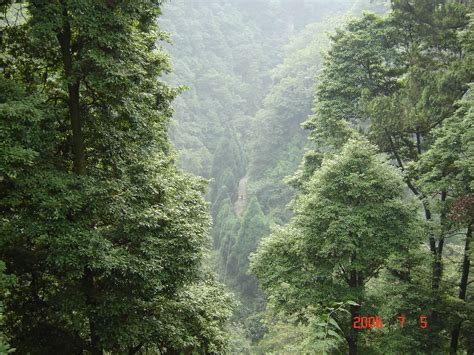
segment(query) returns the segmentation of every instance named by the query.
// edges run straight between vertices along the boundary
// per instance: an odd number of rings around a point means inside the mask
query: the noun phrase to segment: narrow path
[[[234,204],[234,210],[237,216],[241,216],[245,208],[246,204],[247,194],[246,195],[247,189],[247,184],[248,178],[249,177],[245,176],[239,181],[238,192],[238,198],[236,202]]]

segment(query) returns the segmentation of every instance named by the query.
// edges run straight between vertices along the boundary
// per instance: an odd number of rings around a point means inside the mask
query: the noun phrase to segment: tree
[[[472,74],[466,66],[467,57],[463,54],[463,47],[458,34],[468,23],[468,7],[461,2],[429,1],[420,0],[412,2],[394,1],[393,22],[398,28],[403,29],[406,34],[400,41],[403,48],[407,69],[407,73],[401,89],[391,97],[373,100],[371,111],[374,123],[370,133],[383,149],[391,154],[401,169],[405,169],[408,162],[417,160],[422,153],[429,149],[432,138],[432,129],[441,125],[456,109],[456,103],[466,92],[468,83],[472,80]],[[433,289],[439,288],[443,272],[442,258],[445,241],[444,237],[449,231],[444,228],[447,224],[446,217],[446,192],[441,192],[433,201],[423,194],[423,186],[416,184],[412,177],[406,179],[409,189],[422,200],[426,220],[434,225],[436,217],[440,218],[439,232],[430,234],[429,238],[430,248],[433,258],[432,285]],[[381,109],[379,103],[385,101],[391,107],[387,110]],[[403,111],[394,112],[395,107],[404,107]]]
[[[197,353],[214,354],[226,352],[228,348],[229,319],[232,315],[234,304],[234,299],[225,289],[223,285],[217,282],[209,270],[204,270],[202,279],[182,289],[173,301],[165,303],[163,322],[168,338],[164,340],[165,349],[158,347],[147,347],[151,352],[162,351],[172,353]]]
[[[468,83],[472,81],[472,65],[465,41],[461,35],[468,24],[468,14],[471,10],[469,3],[463,2],[414,0],[410,1],[393,1],[393,10],[384,18],[373,15],[365,15],[363,19],[350,22],[345,29],[337,32],[333,39],[333,45],[329,51],[316,93],[315,113],[304,125],[311,130],[310,136],[320,154],[337,152],[347,139],[357,131],[363,134],[381,150],[389,154],[395,163],[404,173],[404,178],[407,188],[418,198],[425,217],[432,260],[431,285],[438,303],[430,315],[432,320],[430,329],[434,340],[447,324],[438,312],[445,307],[444,296],[449,287],[443,280],[444,261],[443,255],[450,233],[448,215],[448,198],[446,190],[433,195],[428,194],[421,178],[408,172],[407,167],[410,163],[418,161],[423,153],[429,150],[434,139],[433,129],[443,125],[444,121],[456,111],[458,100],[468,91]],[[318,159],[308,159],[308,163],[316,166],[302,168],[301,175],[318,168]]]
[[[325,63],[318,81],[315,102],[315,113],[304,123],[304,127],[311,130],[310,136],[319,149],[339,149],[351,135],[354,129],[366,127],[368,118],[360,102],[364,93],[370,97],[382,94],[388,95],[399,87],[396,77],[402,73],[399,65],[400,57],[394,46],[396,42],[396,31],[381,18],[373,14],[365,14],[363,18],[349,22],[344,30],[340,29],[331,37],[332,44],[325,58]]]
[[[430,149],[422,155],[419,161],[413,165],[414,175],[419,177],[419,184],[424,187],[423,193],[428,194],[446,194],[446,203],[449,216],[446,220],[446,230],[455,233],[461,230],[465,235],[464,248],[461,265],[461,275],[459,285],[458,297],[463,302],[460,310],[458,310],[459,318],[453,327],[452,332],[450,349],[453,354],[457,352],[462,322],[468,318],[470,303],[467,294],[469,281],[470,263],[470,247],[474,225],[474,152],[473,148],[474,142],[474,102],[471,91],[461,102],[461,106],[452,117],[446,119],[443,125],[433,132],[434,141]]]
[[[256,301],[260,297],[257,281],[254,275],[250,275],[248,270],[249,262],[249,255],[255,250],[259,240],[268,233],[268,226],[262,210],[256,198],[252,197],[243,217],[235,243],[232,248],[230,257],[235,260],[233,279],[231,282],[234,287],[246,302],[246,307],[253,308]]]
[[[321,168],[315,172],[306,185],[304,193],[298,195],[292,205],[296,215],[285,228],[277,231],[262,242],[252,260],[252,269],[259,278],[262,286],[282,309],[289,313],[302,315],[310,307],[317,309],[327,306],[335,300],[356,302],[351,308],[351,319],[340,316],[337,320],[344,333],[351,354],[356,354],[358,333],[352,327],[352,319],[366,307],[370,308],[365,289],[367,283],[385,267],[390,256],[401,254],[420,245],[420,240],[413,206],[404,197],[403,182],[399,173],[367,141],[354,139],[349,141],[338,155],[324,161]]]
[[[206,205],[203,200],[203,181],[177,171],[167,135],[167,125],[172,112],[170,103],[177,93],[157,78],[170,68],[169,59],[156,41],[163,38],[155,22],[160,9],[155,1],[128,2],[124,1],[92,2],[77,0],[54,2],[30,1],[21,14],[27,20],[20,25],[2,29],[4,50],[0,58],[2,70],[0,108],[2,142],[0,205],[2,216],[0,255],[5,262],[7,274],[15,275],[15,285],[4,299],[6,327],[13,346],[21,353],[82,353],[101,354],[105,351],[136,353],[142,348],[173,349],[180,351],[189,346],[217,351],[224,346],[223,333],[217,330],[230,313],[225,306],[219,315],[215,309],[184,303],[182,298],[190,292],[204,303],[215,293],[223,306],[228,299],[211,280],[203,280],[202,265],[209,224]],[[194,319],[192,326],[178,322],[166,313],[181,311]],[[180,343],[177,328],[184,327],[187,337],[195,336],[193,342]],[[199,314],[205,314],[206,321],[200,322]]]

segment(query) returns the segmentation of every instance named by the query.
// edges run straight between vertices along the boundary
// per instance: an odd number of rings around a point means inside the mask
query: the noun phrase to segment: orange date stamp
[[[379,329],[383,327],[383,321],[382,317],[378,316],[355,316],[353,319],[353,329],[372,329],[377,328]],[[417,322],[420,328],[424,329],[428,328],[428,317],[422,315],[418,317]],[[404,328],[406,323],[407,317],[402,315],[397,317],[401,328]]]

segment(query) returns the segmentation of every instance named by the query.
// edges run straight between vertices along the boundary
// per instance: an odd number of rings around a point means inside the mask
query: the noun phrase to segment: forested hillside
[[[213,247],[216,251],[214,264],[222,280],[236,293],[240,304],[234,315],[234,335],[243,330],[243,342],[260,340],[265,330],[261,322],[265,301],[257,285],[256,277],[248,274],[248,258],[251,252],[255,251],[258,240],[268,233],[272,218],[268,216],[268,206],[260,196],[253,193],[251,185],[259,179],[252,176],[250,165],[254,155],[257,132],[264,99],[268,102],[267,94],[278,91],[278,80],[298,75],[293,81],[305,82],[306,92],[312,91],[314,72],[297,70],[303,68],[277,68],[286,57],[293,55],[291,48],[284,48],[291,39],[295,50],[305,50],[307,44],[300,33],[309,24],[322,21],[329,16],[341,16],[352,5],[347,1],[326,2],[316,1],[277,1],[270,4],[266,1],[212,1],[198,2],[190,7],[184,2],[173,2],[165,6],[163,26],[171,35],[172,45],[168,48],[174,59],[174,72],[167,79],[175,85],[185,84],[189,88],[175,102],[175,124],[170,131],[179,153],[179,162],[184,169],[211,179],[207,197],[211,205]],[[305,112],[292,123],[301,138],[305,136],[299,125],[310,112],[311,93],[306,95]],[[302,147],[305,143],[304,138],[295,144],[295,151],[290,154],[296,168],[302,156]],[[324,42],[324,31],[330,27],[321,24],[319,34],[312,24],[312,30],[305,30],[307,38],[313,34],[320,35],[314,42]],[[313,66],[307,55],[302,61],[301,67]],[[272,139],[270,132],[265,132],[261,139]],[[284,208],[284,202],[272,208]],[[280,75],[274,75],[271,71],[281,71]],[[316,48],[312,53],[319,56]]]
[[[263,319],[266,301],[258,286],[255,276],[249,274],[248,257],[255,249],[260,238],[268,234],[272,224],[287,222],[291,214],[287,206],[295,192],[284,180],[298,168],[307,144],[307,134],[300,126],[311,113],[317,75],[322,65],[322,53],[329,45],[328,35],[349,16],[360,16],[364,9],[383,13],[389,8],[385,2],[355,1],[274,1],[212,1],[189,7],[183,2],[172,2],[164,7],[164,28],[170,32],[172,45],[168,48],[174,59],[174,71],[167,79],[175,85],[184,84],[189,87],[175,102],[175,123],[171,130],[174,143],[179,152],[180,165],[186,170],[211,179],[208,195],[213,219],[212,233],[215,252],[215,267],[223,280],[236,294],[241,303],[234,315],[234,325],[242,329],[245,338],[255,343],[268,331]]]
[[[474,280],[471,266],[474,219],[474,2],[470,0],[102,0],[0,1],[0,354],[474,354]]]

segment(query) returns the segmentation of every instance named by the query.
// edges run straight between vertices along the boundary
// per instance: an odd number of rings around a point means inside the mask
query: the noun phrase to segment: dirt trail
[[[247,196],[246,191],[247,193],[247,184],[248,178],[249,177],[245,176],[239,181],[238,192],[238,198],[236,202],[234,204],[234,209],[235,213],[239,216],[241,216],[245,208]]]

